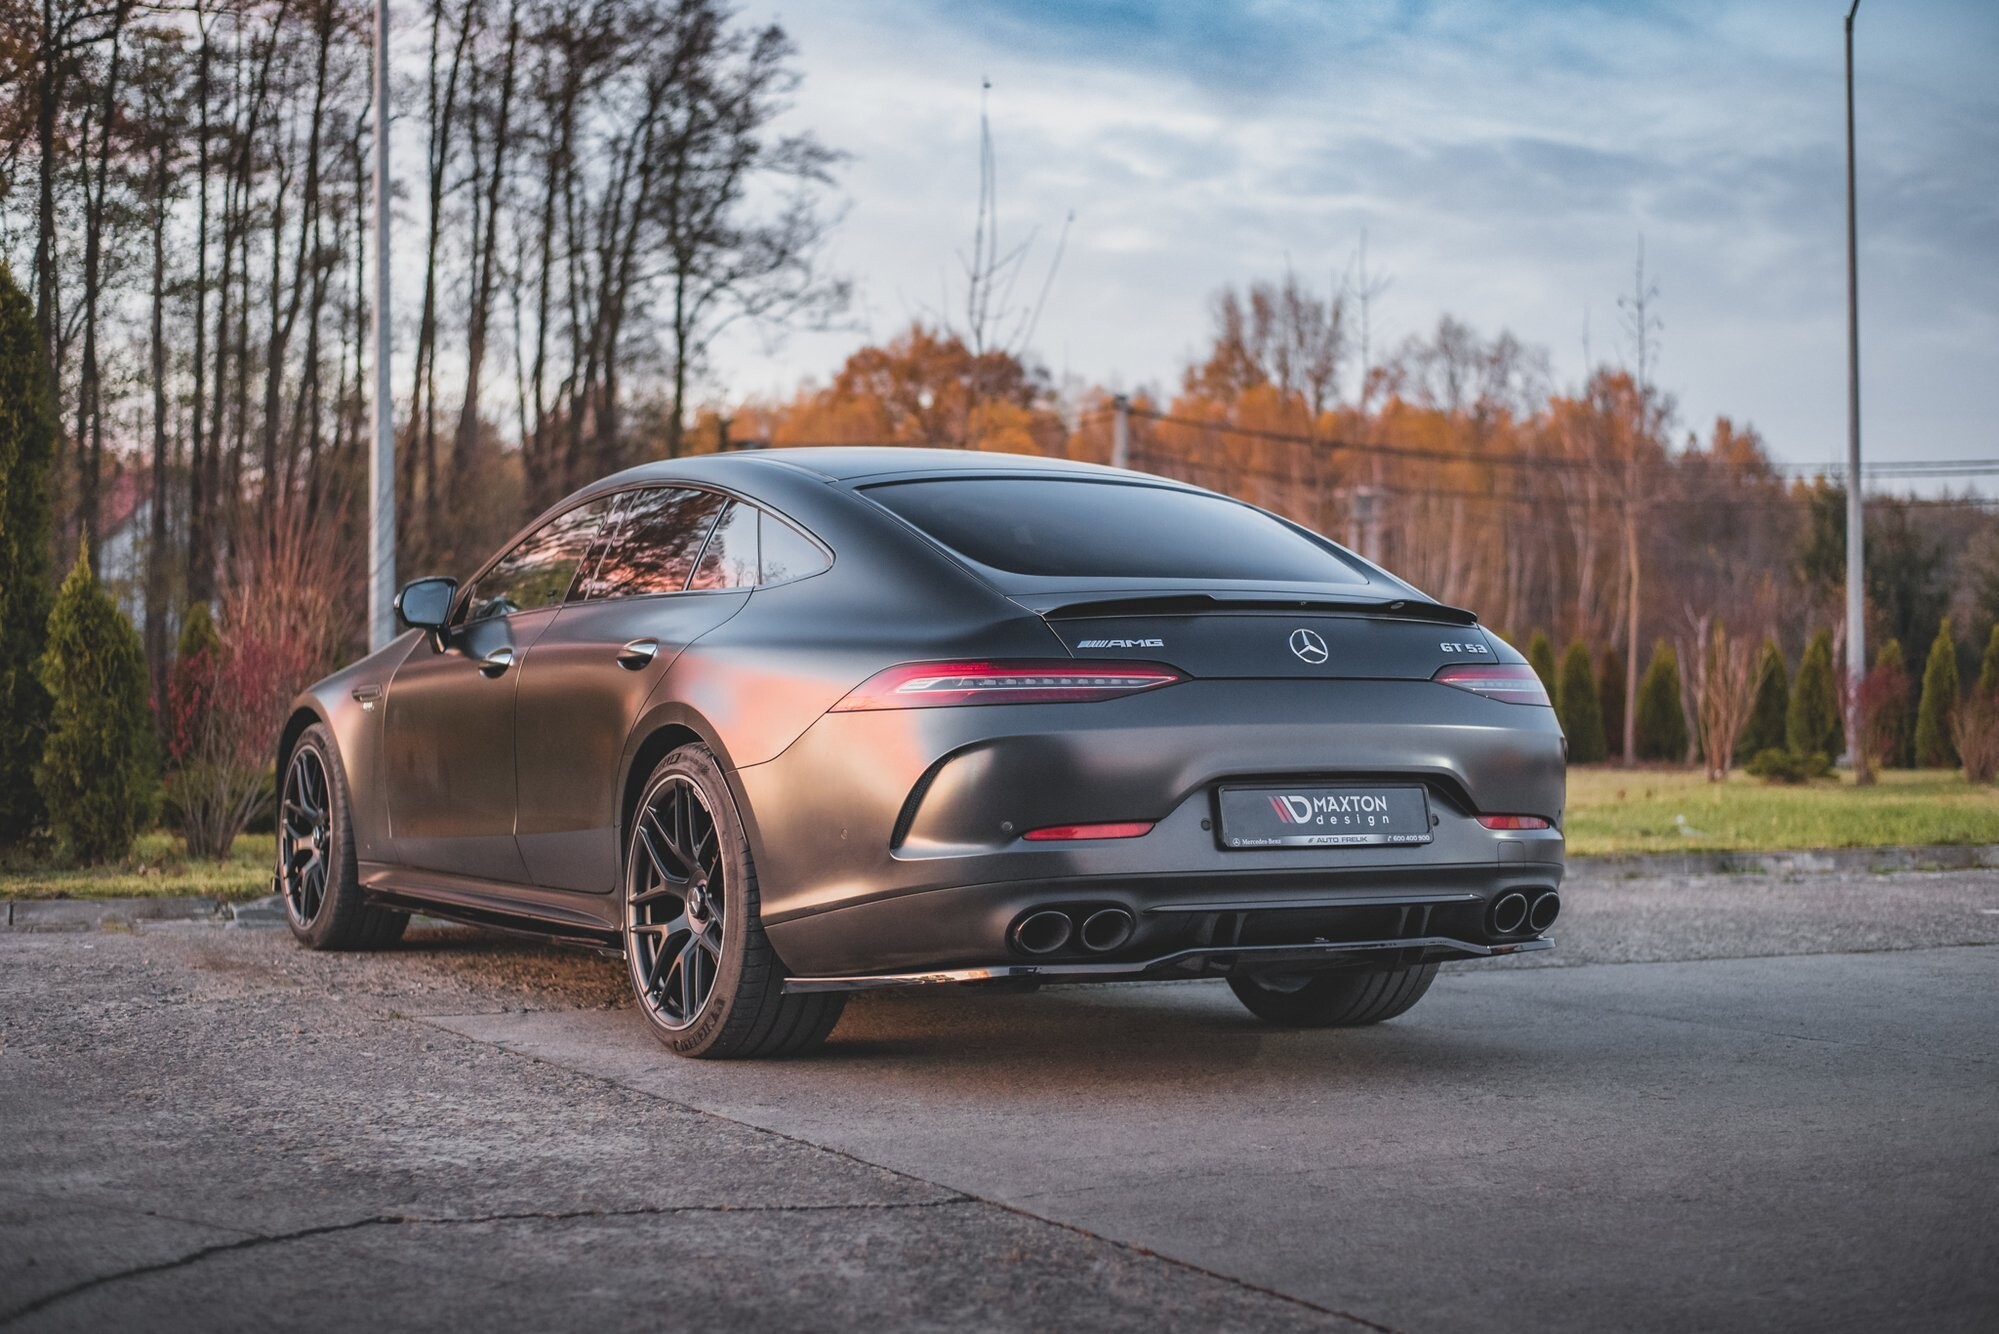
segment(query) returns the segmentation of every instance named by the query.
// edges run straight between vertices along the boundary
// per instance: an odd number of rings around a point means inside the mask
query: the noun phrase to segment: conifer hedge
[[[1786,742],[1785,730],[1790,691],[1788,668],[1780,648],[1774,638],[1766,638],[1763,645],[1755,694],[1750,715],[1737,748],[1737,760],[1745,760],[1769,749],[1784,749]]]
[[[1951,717],[1958,704],[1959,689],[1955,641],[1950,618],[1945,616],[1930,649],[1923,677],[1914,736],[1915,763],[1920,767],[1955,768],[1959,761],[1958,749],[1951,729]]]
[[[1536,631],[1531,638],[1526,655],[1530,664],[1540,679],[1551,702],[1556,700],[1559,689],[1555,656],[1550,638],[1545,631]]]
[[[48,726],[50,702],[35,669],[44,649],[51,599],[51,480],[56,440],[54,410],[31,305],[4,264],[0,264],[0,847],[20,842],[43,823],[44,808],[34,776]]]
[[[1845,750],[1844,731],[1834,674],[1831,633],[1823,629],[1809,641],[1793,683],[1786,721],[1786,748],[1800,757],[1819,753],[1830,760],[1839,756]]]
[[[1600,763],[1607,757],[1607,743],[1598,693],[1587,645],[1577,639],[1567,650],[1562,666],[1558,699],[1558,713],[1569,742],[1569,759],[1575,763]]]
[[[48,644],[39,664],[41,680],[52,701],[52,723],[35,777],[59,846],[67,856],[89,864],[128,856],[135,834],[152,824],[157,802],[157,753],[148,700],[148,680],[140,636],[97,580],[82,553],[58,592],[48,623]]]
[[[1682,701],[1681,676],[1676,651],[1662,638],[1657,643],[1640,683],[1636,705],[1636,751],[1639,759],[1685,762],[1687,755],[1689,734]]]
[[[1622,759],[1626,703],[1625,698],[1625,666],[1620,655],[1614,649],[1605,649],[1598,667],[1598,693],[1601,716],[1605,734],[1607,755]]]

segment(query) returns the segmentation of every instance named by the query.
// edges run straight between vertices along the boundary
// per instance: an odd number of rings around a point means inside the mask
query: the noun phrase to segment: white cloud
[[[1381,310],[1389,337],[1429,328],[1443,311],[1550,347],[1558,380],[1579,376],[1585,311],[1599,357],[1617,347],[1615,306],[1642,230],[1667,321],[1661,379],[1698,430],[1722,411],[1757,424],[1783,458],[1833,459],[1844,444],[1844,305],[1840,7],[1800,1],[1780,8],[1712,4],[1641,9],[1613,5],[1141,6],[1120,3],[941,5],[885,0],[775,11],[798,39],[805,78],[795,117],[856,157],[842,176],[853,205],[834,248],[863,291],[858,332],[793,336],[771,356],[745,334],[721,358],[731,389],[781,392],[917,315],[935,316],[956,286],[975,201],[980,80],[990,76],[1004,229],[1016,239],[1038,225],[1035,283],[1068,209],[1078,215],[1037,343],[1050,366],[1102,382],[1171,384],[1204,333],[1211,292],[1294,265],[1308,275],[1331,275],[1368,229],[1371,261],[1395,276]],[[1863,389],[1871,457],[1999,455],[1999,101],[1984,66],[1999,35],[1998,14],[1935,3],[1861,15]]]

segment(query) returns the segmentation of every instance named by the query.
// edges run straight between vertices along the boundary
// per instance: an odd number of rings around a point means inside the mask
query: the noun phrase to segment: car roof
[[[695,477],[711,472],[720,475],[746,465],[760,467],[781,466],[802,471],[830,481],[847,482],[878,476],[945,475],[970,472],[1032,472],[1133,479],[1133,473],[1096,464],[1034,455],[911,446],[809,446],[746,449],[720,454],[690,456],[644,464],[619,475],[628,481],[673,475]]]

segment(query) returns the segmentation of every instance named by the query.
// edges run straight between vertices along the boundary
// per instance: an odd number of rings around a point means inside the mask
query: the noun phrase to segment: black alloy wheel
[[[705,746],[690,744],[667,755],[654,772],[632,813],[626,859],[623,928],[627,964],[636,996],[658,1039],[679,1055],[714,1058],[783,1056],[801,1053],[821,1043],[839,1018],[845,999],[841,993],[787,994],[783,966],[764,934],[759,915],[757,876],[744,828],[721,768]]]
[[[324,760],[316,747],[302,744],[295,751],[287,770],[279,823],[279,855],[281,891],[290,921],[296,930],[309,930],[324,904],[328,882],[332,835],[331,788]]]
[[[635,823],[635,855],[628,870],[626,925],[629,957],[636,993],[653,1021],[668,1031],[682,1031],[696,1020],[712,994],[722,961],[728,887],[720,857],[714,816],[691,776],[673,773],[648,794]]]
[[[346,784],[332,735],[324,724],[314,724],[299,737],[287,762],[279,796],[277,886],[293,935],[313,949],[367,949],[387,946],[401,937],[408,922],[408,913],[370,904],[360,886]]]

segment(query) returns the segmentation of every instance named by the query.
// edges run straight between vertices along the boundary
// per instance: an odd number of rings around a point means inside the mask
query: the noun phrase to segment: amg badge
[[[1164,648],[1163,638],[1120,638],[1118,639],[1087,639],[1078,641],[1077,648],[1082,649],[1107,648],[1117,649],[1140,648]]]

